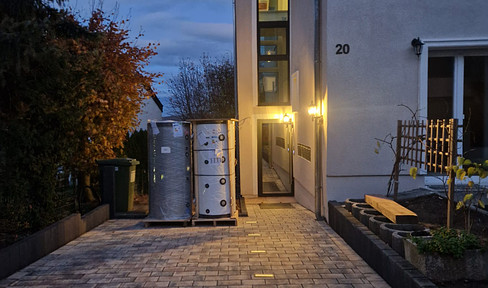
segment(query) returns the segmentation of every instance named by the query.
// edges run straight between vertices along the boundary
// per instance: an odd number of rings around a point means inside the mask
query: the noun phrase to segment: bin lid
[[[134,166],[140,164],[140,163],[138,160],[130,158],[117,158],[113,159],[109,159],[97,160],[96,161],[99,166]]]

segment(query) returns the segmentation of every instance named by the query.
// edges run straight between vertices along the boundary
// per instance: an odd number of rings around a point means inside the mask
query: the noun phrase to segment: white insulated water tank
[[[234,200],[231,195],[235,195],[235,175],[229,175],[227,176],[199,176],[195,177],[195,186],[199,194],[199,201],[198,205],[199,209],[199,215],[205,217],[209,217],[230,216],[232,210],[232,205],[235,205]]]
[[[194,140],[193,145],[194,145],[193,150],[221,149],[235,149],[235,121],[231,120],[196,120],[193,123]]]
[[[227,217],[232,216],[236,209],[235,188],[235,128],[236,120],[226,120],[217,119],[213,120],[193,120],[193,142],[194,172],[195,180],[194,187],[197,198],[198,215],[202,217]]]
[[[235,173],[235,149],[213,149],[211,150],[194,150],[194,161],[195,165],[194,170],[195,175],[229,175]]]

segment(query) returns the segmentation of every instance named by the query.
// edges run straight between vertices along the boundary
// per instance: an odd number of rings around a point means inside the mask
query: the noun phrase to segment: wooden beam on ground
[[[418,224],[418,219],[417,214],[411,211],[397,203],[392,200],[383,198],[377,196],[365,195],[365,200],[368,204],[381,213],[390,220],[394,223],[399,224]]]

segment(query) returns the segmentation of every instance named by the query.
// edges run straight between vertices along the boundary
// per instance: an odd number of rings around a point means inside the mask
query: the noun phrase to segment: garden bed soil
[[[438,228],[446,225],[447,217],[447,199],[444,198],[436,194],[427,195],[405,200],[399,200],[398,203],[417,214],[420,222],[430,229]],[[479,236],[485,240],[488,240],[488,212],[482,213],[472,211],[471,216],[473,223],[471,232]],[[454,228],[460,230],[465,228],[464,212],[461,210],[456,210],[454,214]]]
[[[420,223],[431,229],[435,229],[446,225],[447,213],[447,200],[439,195],[435,194],[430,194],[411,199],[399,200],[398,203],[417,214]],[[473,223],[471,232],[477,235],[481,238],[485,245],[488,245],[488,213],[484,209],[485,213],[479,213],[472,211],[471,216]],[[439,287],[460,288],[469,288],[488,287],[488,281],[468,281],[462,280],[460,281],[445,283],[436,283]],[[457,210],[454,214],[454,228],[457,229],[463,230],[465,223],[463,211]]]

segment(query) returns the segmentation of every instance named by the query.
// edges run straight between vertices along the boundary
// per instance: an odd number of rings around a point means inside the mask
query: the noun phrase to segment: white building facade
[[[361,197],[365,194],[385,194],[393,163],[393,154],[386,146],[374,154],[377,138],[383,138],[390,133],[396,135],[397,120],[409,120],[413,116],[406,107],[418,112],[420,119],[457,118],[465,125],[462,152],[474,160],[488,159],[488,16],[488,1],[480,0],[461,1],[455,0],[412,1],[392,0],[235,0],[235,10],[240,159],[241,194],[245,197],[293,195],[300,204],[328,218],[327,201]],[[400,192],[424,186],[427,177],[418,177],[414,181],[405,170],[400,176]],[[417,56],[411,44],[416,37],[423,43],[421,53]],[[315,107],[315,114],[310,116],[309,109]]]
[[[148,120],[152,120],[161,121],[162,117],[163,106],[161,102],[156,96],[152,96],[154,97],[144,99],[141,105],[141,110],[138,115],[139,125],[135,130],[146,130],[147,126]]]

